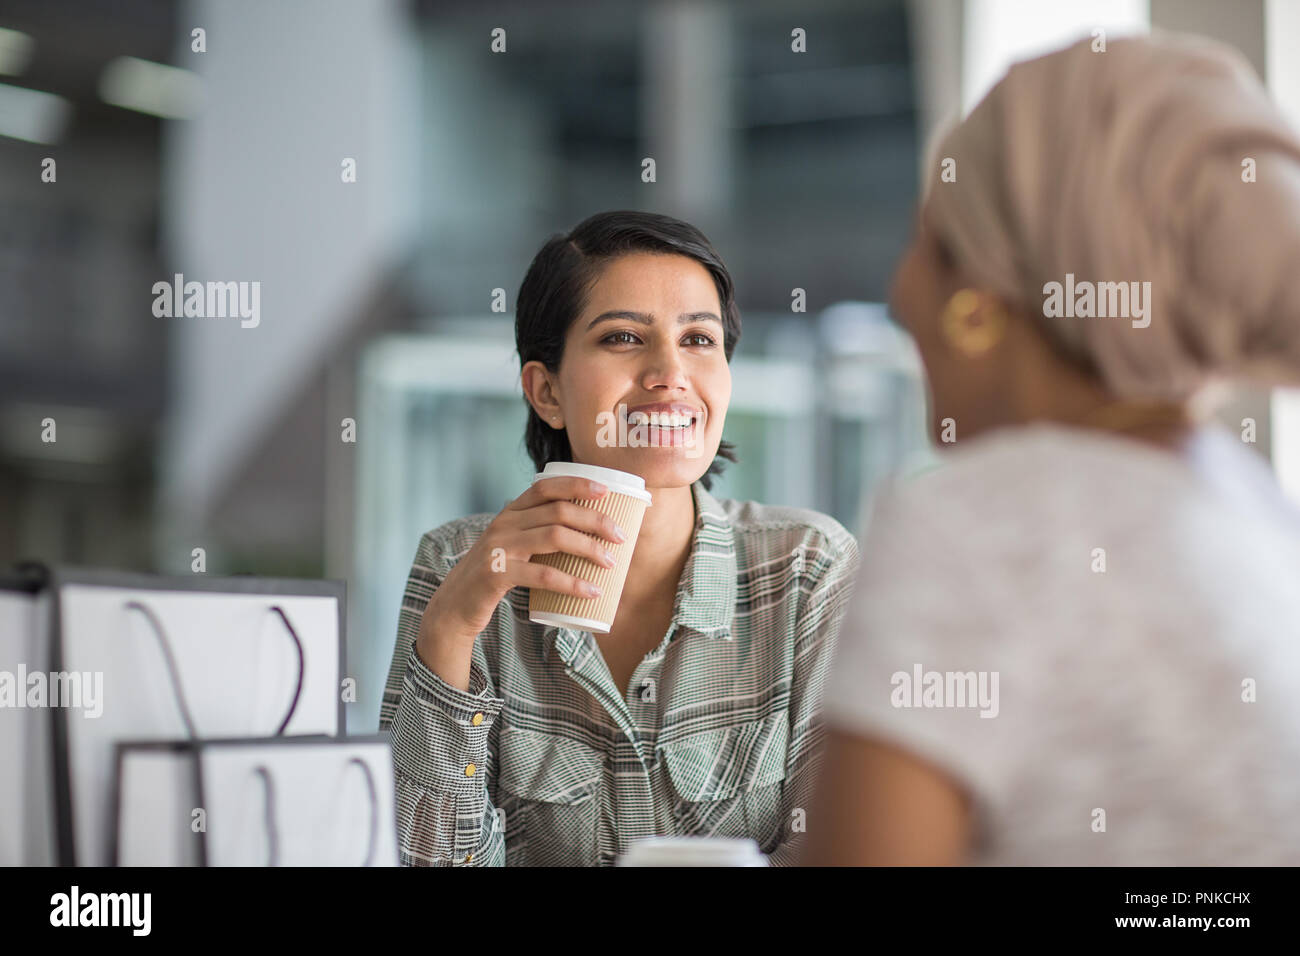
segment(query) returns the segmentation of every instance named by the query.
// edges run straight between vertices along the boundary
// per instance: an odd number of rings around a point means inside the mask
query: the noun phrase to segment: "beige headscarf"
[[[1279,383],[1300,382],[1300,143],[1243,58],[1230,48],[1198,38],[1156,34],[1149,38],[1114,39],[1103,52],[1093,52],[1090,40],[1012,67],[1006,76],[939,145],[927,191],[927,216],[971,278],[1030,310],[1064,351],[1089,360],[1120,397],[1185,398],[1210,379],[1244,377]],[[1151,282],[1150,325],[1140,329],[1122,318],[1045,317],[1045,283],[1065,283],[1067,272],[1078,282]],[[955,159],[956,181],[941,181],[944,158]],[[1255,182],[1243,182],[1246,159],[1254,160]]]

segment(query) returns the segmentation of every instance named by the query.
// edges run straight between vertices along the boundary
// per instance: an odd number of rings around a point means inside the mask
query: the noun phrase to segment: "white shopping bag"
[[[344,727],[341,683],[344,673],[344,582],[302,581],[251,578],[165,577],[57,568],[52,575],[52,670],[80,680],[81,705],[53,707],[53,749],[59,858],[63,864],[106,865],[110,860],[113,831],[114,746],[118,741],[239,736],[342,734]]]
[[[117,826],[112,861],[121,866],[394,866],[398,865],[393,768],[388,734],[352,737],[289,737],[126,743],[118,744]]]
[[[48,638],[51,598],[48,586],[48,571],[39,565],[28,564],[0,578],[0,866],[45,866],[55,862],[53,774],[51,760],[51,725],[46,704],[50,651]]]

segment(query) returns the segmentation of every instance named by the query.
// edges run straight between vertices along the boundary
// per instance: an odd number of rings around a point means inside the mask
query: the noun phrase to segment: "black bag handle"
[[[371,768],[367,762],[359,757],[354,756],[349,760],[348,765],[356,764],[361,767],[364,774],[370,801],[370,832],[366,857],[361,866],[366,867],[372,867],[377,846],[379,821],[379,803],[376,785]]]
[[[140,601],[133,600],[126,603],[126,610],[139,610],[149,622],[158,640],[168,671],[178,708],[190,739],[197,739],[199,736],[187,704],[175,662],[166,633],[153,610]],[[298,674],[294,694],[287,711],[274,735],[282,735],[295,713],[301,698],[305,668],[305,653],[301,639],[285,613],[279,605],[273,605],[268,609],[278,614],[287,629],[297,654]]]
[[[264,764],[259,764],[252,772],[262,778],[266,795],[265,810],[265,828],[267,833],[269,850],[268,866],[277,866],[279,857],[279,836],[275,821],[275,801],[273,781],[268,767]],[[345,766],[356,764],[361,767],[365,777],[370,803],[370,821],[368,847],[365,859],[361,866],[366,867],[372,866],[377,847],[379,816],[379,804],[376,786],[372,771],[366,761],[354,755]]]
[[[279,854],[279,842],[278,831],[275,825],[274,800],[274,784],[268,768],[264,765],[259,765],[252,771],[263,779],[265,793],[264,824],[268,840],[268,859],[267,866],[272,867],[278,866]]]

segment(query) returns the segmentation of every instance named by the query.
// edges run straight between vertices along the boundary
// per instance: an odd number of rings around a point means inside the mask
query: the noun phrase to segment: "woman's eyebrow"
[[[632,321],[646,325],[653,325],[653,316],[647,313],[622,310],[612,310],[600,314],[589,323],[587,330],[593,328],[602,321],[619,319]],[[713,312],[692,312],[679,315],[677,323],[682,325],[697,321],[711,320],[721,326],[721,319]]]

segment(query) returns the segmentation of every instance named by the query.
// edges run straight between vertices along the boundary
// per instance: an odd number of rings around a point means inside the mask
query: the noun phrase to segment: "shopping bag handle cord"
[[[279,851],[279,836],[275,821],[275,796],[273,780],[269,768],[264,764],[260,764],[253,768],[253,773],[262,779],[265,793],[264,820],[268,843],[269,860],[267,865],[273,867],[278,865]],[[370,800],[370,828],[367,854],[362,866],[368,867],[373,865],[377,845],[379,818],[379,804],[377,790],[372,770],[367,762],[361,758],[353,756],[346,765],[357,764],[363,771]]]
[[[275,825],[274,812],[274,786],[269,770],[265,765],[260,765],[254,768],[254,773],[262,778],[265,789],[265,797],[264,820],[267,836],[269,857],[267,866],[274,867],[278,865],[279,849],[278,832]]]
[[[371,818],[369,845],[365,861],[361,865],[367,868],[373,864],[378,836],[378,811],[379,803],[376,785],[372,771],[368,763],[360,757],[354,757],[350,759],[349,764],[355,763],[361,767],[365,777],[370,798]]]
[[[161,624],[154,612],[146,605],[138,601],[130,601],[126,603],[126,610],[139,610],[149,622],[158,641],[169,675],[178,708],[190,739],[196,739],[198,734],[184,697],[175,661]]]
[[[126,603],[126,608],[140,611],[149,622],[159,643],[169,675],[179,711],[190,739],[198,739],[198,733],[186,702],[177,667],[164,629],[153,610],[140,601],[133,600]],[[277,613],[287,629],[295,648],[298,665],[298,673],[294,694],[286,713],[275,732],[275,736],[282,735],[296,712],[303,689],[305,666],[305,654],[301,638],[280,606],[273,605],[268,609]]]
[[[303,687],[305,672],[305,655],[303,645],[300,637],[282,608],[278,605],[272,605],[270,609],[279,615],[293,641],[298,662],[298,675],[293,697],[283,719],[275,733],[276,737],[282,735],[286,730],[296,711],[300,701]]]

